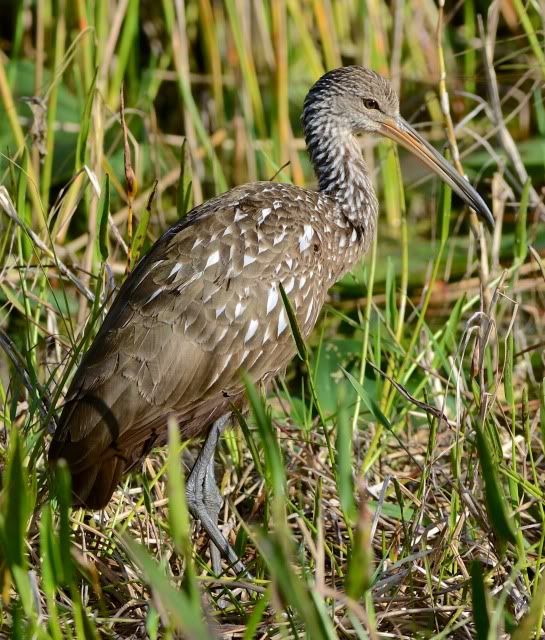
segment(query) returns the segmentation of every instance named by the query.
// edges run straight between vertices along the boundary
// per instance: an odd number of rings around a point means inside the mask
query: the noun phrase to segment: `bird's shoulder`
[[[223,338],[226,328],[230,326],[233,336],[238,331],[251,334],[261,312],[268,322],[279,324],[282,334],[286,326],[277,284],[282,283],[287,293],[307,299],[312,289],[319,286],[314,272],[320,261],[321,242],[318,231],[319,224],[309,212],[314,193],[287,184],[263,182],[236,188],[193,209],[184,220],[167,230],[124,282],[112,304],[91,350],[110,351],[127,342],[130,335],[135,334],[130,340],[136,344],[162,328],[166,336],[171,326],[173,339],[195,342],[210,350]],[[306,209],[306,215],[298,214],[301,209]],[[89,353],[86,360],[94,359]]]
[[[293,269],[295,260],[315,262],[320,249],[319,218],[318,212],[312,214],[318,201],[313,192],[282,183],[258,182],[236,188],[193,209],[185,219],[165,232],[124,283],[112,307],[110,317],[130,306],[152,316],[159,312],[166,299],[172,295],[190,300],[200,299],[206,304],[211,289],[222,287],[233,294],[253,280],[260,279],[281,278]]]
[[[323,209],[327,206],[321,193],[289,184],[262,181],[242,185],[209,200],[190,211],[186,218],[166,231],[161,239],[165,247],[179,246],[187,250],[184,240],[190,237],[202,237],[204,243],[208,236],[217,236],[217,232],[229,229],[223,237],[231,236],[234,240],[252,229],[260,230],[262,234],[273,233],[284,225],[287,231],[296,230],[305,223],[317,223],[323,215]]]

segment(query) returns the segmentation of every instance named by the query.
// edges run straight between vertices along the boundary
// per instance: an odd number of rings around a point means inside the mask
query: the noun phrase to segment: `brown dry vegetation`
[[[543,6],[514,0],[438,4],[431,0],[310,0],[248,1],[22,0],[0,8],[0,315],[0,564],[2,637],[231,638],[542,638],[545,584],[543,580],[545,437],[545,402],[543,380],[545,248],[541,194],[545,164]],[[481,228],[418,165],[387,143],[364,139],[363,152],[374,173],[382,205],[378,240],[363,264],[334,288],[311,341],[263,404],[254,391],[252,414],[223,438],[216,474],[226,500],[221,525],[253,576],[211,575],[206,537],[186,513],[181,469],[189,467],[198,443],[179,443],[173,429],[169,447],[153,451],[141,470],[130,475],[102,513],[69,510],[67,476],[50,489],[44,460],[52,421],[79,359],[100,324],[108,294],[123,278],[127,264],[128,220],[132,215],[134,257],[187,210],[186,193],[196,204],[234,184],[273,177],[303,185],[313,182],[298,119],[306,90],[324,70],[348,63],[365,64],[389,76],[400,91],[403,114],[465,171],[492,207],[497,223],[493,233]],[[122,85],[136,189],[127,194],[119,99]]]

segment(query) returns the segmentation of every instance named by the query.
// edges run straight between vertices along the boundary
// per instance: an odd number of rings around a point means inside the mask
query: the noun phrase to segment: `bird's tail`
[[[118,457],[112,457],[90,469],[77,473],[72,476],[72,487],[74,506],[80,506],[89,509],[95,510],[104,508],[108,503],[122,477],[125,465],[124,461]]]
[[[52,466],[60,459],[65,459],[71,472],[73,506],[96,510],[103,508],[107,505],[112,495],[120,481],[125,468],[125,461],[120,457],[110,456],[103,460],[95,462],[93,466],[82,468],[73,468],[70,464],[70,460],[61,453],[57,455],[50,453],[49,460]]]

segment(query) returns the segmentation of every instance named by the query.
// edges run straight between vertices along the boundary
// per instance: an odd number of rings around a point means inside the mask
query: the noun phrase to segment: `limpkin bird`
[[[388,81],[366,68],[351,65],[328,72],[313,85],[305,100],[302,118],[307,148],[319,182],[318,191],[272,182],[258,182],[240,186],[193,209],[186,218],[166,231],[123,283],[97,335],[72,380],[49,452],[50,460],[65,458],[71,471],[75,504],[95,510],[106,506],[123,474],[165,438],[167,419],[174,415],[184,439],[209,433],[187,481],[188,504],[218,549],[237,567],[242,567],[216,524],[222,500],[214,480],[213,457],[218,438],[228,422],[233,408],[244,405],[243,370],[253,381],[266,383],[293,358],[296,349],[279,289],[280,282],[290,300],[303,336],[311,333],[329,288],[359,261],[368,248],[376,230],[378,202],[355,135],[363,132],[380,134],[400,143],[424,162],[490,225],[494,220],[485,202],[467,181],[400,116],[398,98]]]

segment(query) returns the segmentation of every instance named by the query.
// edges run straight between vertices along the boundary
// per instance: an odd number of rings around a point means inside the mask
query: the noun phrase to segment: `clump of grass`
[[[0,582],[1,634],[20,638],[183,637],[437,638],[542,637],[545,599],[544,552],[545,393],[542,352],[545,238],[540,223],[545,119],[541,91],[543,62],[539,47],[539,15],[518,1],[493,7],[482,23],[477,2],[466,2],[451,15],[431,0],[403,3],[314,0],[265,3],[214,3],[209,0],[158,3],[41,0],[12,3],[12,32],[0,61],[0,231]],[[335,287],[312,339],[305,345],[291,320],[300,355],[267,399],[249,384],[250,413],[221,441],[219,485],[227,499],[222,514],[224,530],[253,577],[211,574],[206,537],[187,514],[182,473],[199,443],[182,443],[171,425],[169,448],[155,450],[98,514],[70,510],[70,476],[62,466],[54,479],[48,478],[45,449],[71,375],[96,332],[116,285],[162,230],[199,202],[238,182],[272,177],[282,166],[281,179],[312,183],[298,119],[305,90],[324,70],[341,63],[364,63],[400,82],[404,115],[446,126],[450,155],[492,201],[498,226],[492,236],[465,219],[448,191],[428,189],[418,170],[389,144],[363,147],[383,200],[378,238],[364,264]],[[125,189],[127,146],[137,189]],[[118,113],[122,86],[125,98],[125,128]],[[430,141],[444,140],[443,128],[433,126]]]

